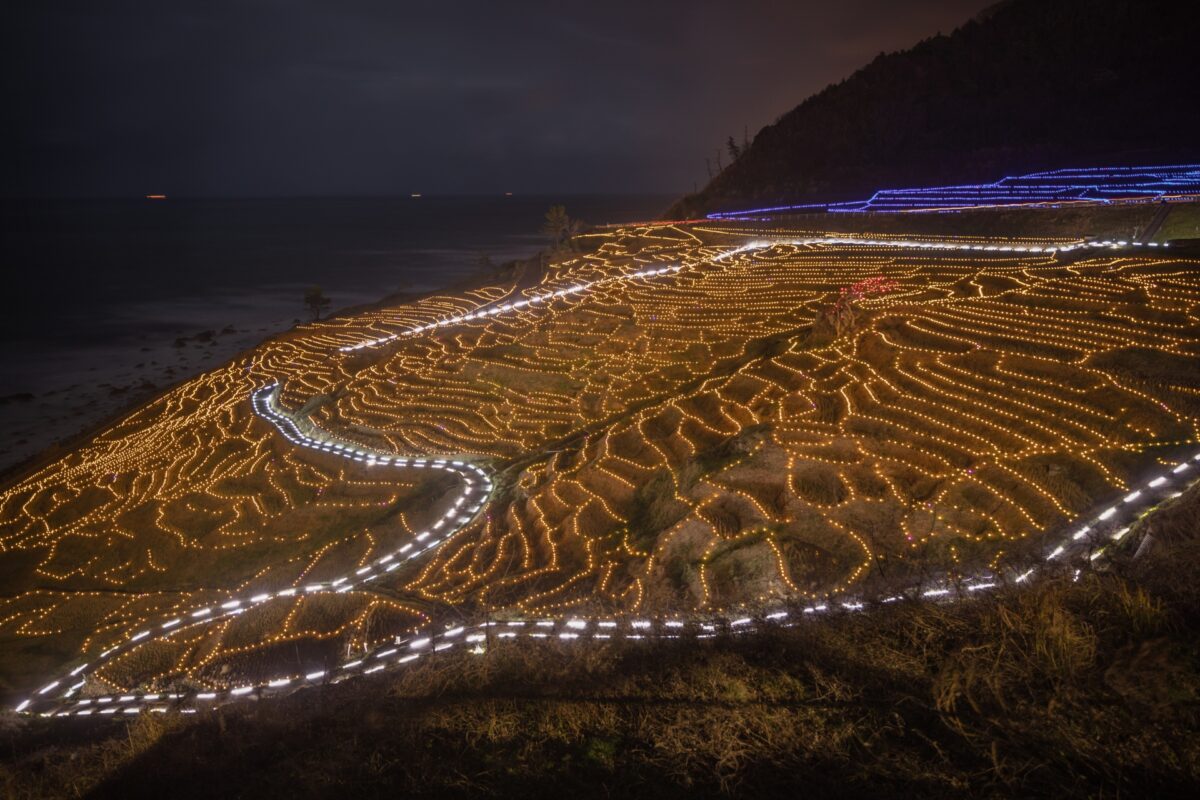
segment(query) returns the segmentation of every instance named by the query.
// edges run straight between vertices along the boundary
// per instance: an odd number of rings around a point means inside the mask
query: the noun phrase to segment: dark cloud
[[[827,3],[789,2],[395,2],[291,0],[38,2],[12,3],[2,19],[5,81],[6,195],[133,195],[157,190],[179,195],[395,194],[411,192],[684,191],[705,178],[703,160],[726,136],[760,128],[810,94],[844,77],[881,51],[905,47],[940,30],[947,32],[987,5],[987,0],[843,0]]]

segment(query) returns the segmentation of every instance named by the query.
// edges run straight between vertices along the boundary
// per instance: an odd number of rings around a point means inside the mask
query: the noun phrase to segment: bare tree
[[[554,205],[546,212],[542,232],[550,239],[552,247],[556,250],[560,249],[564,244],[568,243],[572,234],[573,224],[563,205]]]
[[[331,299],[325,296],[321,287],[315,285],[306,290],[304,297],[304,302],[307,308],[312,312],[314,321],[319,319],[322,311],[331,306]]]

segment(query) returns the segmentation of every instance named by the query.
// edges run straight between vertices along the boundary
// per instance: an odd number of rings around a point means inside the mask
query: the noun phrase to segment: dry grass
[[[902,233],[912,235],[956,235],[1013,236],[1053,236],[1074,237],[1083,233],[1100,238],[1131,237],[1134,231],[1144,229],[1157,211],[1157,206],[1148,205],[1084,206],[1060,208],[1002,208],[971,210],[950,214],[865,214],[849,213],[793,216],[795,224],[815,229],[853,233],[865,230],[881,233]],[[1180,221],[1195,224],[1194,218],[1181,214]],[[1168,238],[1160,232],[1158,240]],[[1189,208],[1181,205],[1172,210]]]
[[[1167,218],[1155,236],[1156,241],[1168,241],[1172,239],[1200,239],[1200,204],[1179,204],[1172,207]]]

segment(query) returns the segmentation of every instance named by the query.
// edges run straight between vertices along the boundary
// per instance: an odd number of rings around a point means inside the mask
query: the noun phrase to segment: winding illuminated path
[[[755,631],[765,625],[794,625],[796,618],[838,609],[854,611],[906,599],[950,600],[974,595],[1010,582],[1025,583],[1038,568],[1015,574],[985,572],[953,583],[915,586],[880,599],[848,594],[834,596],[824,603],[774,609],[759,617],[617,618],[571,616],[526,620],[492,621],[436,628],[396,639],[327,670],[285,675],[217,691],[139,692],[80,697],[87,678],[112,659],[142,645],[237,616],[271,601],[303,594],[338,593],[360,590],[417,558],[428,555],[476,519],[495,488],[487,469],[464,458],[402,456],[343,441],[279,406],[279,385],[273,384],[255,391],[250,398],[254,412],[295,445],[380,469],[430,469],[454,475],[461,484],[447,512],[409,542],[357,570],[331,580],[259,594],[193,610],[132,634],[127,640],[50,682],[17,706],[15,711],[46,716],[83,716],[175,711],[186,713],[217,704],[277,694],[397,668],[436,652],[463,647],[477,650],[506,639],[635,640],[712,636]],[[1181,492],[1200,469],[1200,452],[1148,480],[1111,506],[1075,524],[1071,533],[1043,556],[1048,568],[1059,568],[1102,557],[1106,547],[1124,536],[1137,513]],[[980,245],[949,242],[838,237],[819,237],[804,239],[767,239],[729,250],[712,260],[718,262],[739,253],[785,244],[874,246],[942,251],[972,250],[1001,252],[1064,253],[1083,248],[1123,248],[1144,246],[1137,242],[1113,241],[1036,245],[1026,243]],[[414,335],[463,322],[523,310],[616,281],[645,280],[671,275],[683,268],[677,265],[610,277],[493,306],[340,348],[344,352],[379,346],[405,335]]]

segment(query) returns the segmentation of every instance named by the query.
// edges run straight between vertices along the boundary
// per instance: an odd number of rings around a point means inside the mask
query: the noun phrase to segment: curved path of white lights
[[[925,240],[879,239],[856,237],[823,236],[795,239],[773,239],[756,241],[728,251],[714,258],[716,263],[741,253],[781,245],[809,246],[814,245],[849,245],[928,250],[1055,254],[1094,248],[1122,249],[1128,247],[1169,247],[1165,243],[1118,240],[1084,241],[1040,245],[1022,244],[987,244]],[[471,312],[442,319],[393,334],[341,347],[340,352],[350,352],[379,346],[400,338],[478,319],[484,319],[548,302],[560,298],[582,293],[599,286],[635,279],[653,278],[680,271],[683,265],[673,265],[578,283],[553,292],[535,293],[521,300],[483,307]]]
[[[302,594],[343,593],[361,588],[436,548],[475,519],[494,488],[487,470],[468,461],[441,457],[404,457],[336,439],[278,406],[279,385],[271,384],[251,394],[252,409],[294,444],[371,466],[433,469],[455,474],[462,482],[461,491],[445,514],[410,542],[354,572],[328,581],[257,594],[198,609],[140,631],[47,684],[15,707],[16,712],[52,717],[178,712],[189,713],[227,703],[289,693],[299,688],[338,683],[351,678],[398,668],[432,654],[460,647],[481,653],[491,643],[518,638],[568,641],[653,640],[749,633],[770,625],[791,626],[796,619],[834,610],[855,611],[908,599],[947,601],[970,597],[1008,583],[1024,583],[1040,569],[1057,569],[1101,558],[1109,545],[1122,539],[1139,513],[1179,494],[1195,480],[1193,470],[1200,470],[1200,452],[1164,471],[1086,521],[1075,522],[1074,531],[1044,555],[1045,567],[1033,567],[1018,573],[985,572],[959,580],[915,586],[878,599],[855,594],[836,595],[819,604],[777,608],[758,615],[735,618],[694,615],[684,618],[608,618],[580,616],[484,622],[436,628],[397,638],[327,670],[287,675],[219,690],[118,693],[79,697],[87,677],[113,658],[146,643],[238,615],[273,600]],[[1083,248],[1123,248],[1144,243],[1112,241],[1043,245],[990,245],[845,237],[817,237],[805,239],[760,240],[714,257],[715,263],[740,253],[781,245],[844,245],[913,248],[930,250],[1061,253]],[[621,280],[652,278],[681,270],[677,265],[577,284],[552,293],[544,293],[342,348],[344,352],[377,346],[403,336],[513,311]]]

